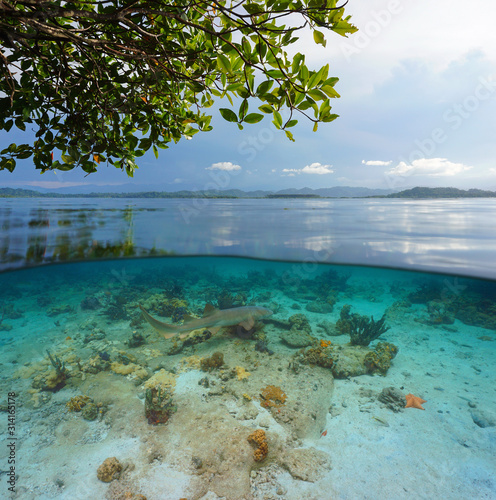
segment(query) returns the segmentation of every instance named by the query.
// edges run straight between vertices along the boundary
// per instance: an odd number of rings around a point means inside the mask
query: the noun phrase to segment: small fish
[[[321,437],[325,437],[327,434],[327,430],[324,430],[321,435]]]
[[[386,427],[389,427],[389,423],[385,420],[375,416],[373,416],[371,417],[377,421],[377,422]]]

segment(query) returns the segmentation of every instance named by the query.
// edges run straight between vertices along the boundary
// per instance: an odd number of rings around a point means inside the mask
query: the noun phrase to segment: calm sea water
[[[362,199],[318,200],[242,200],[174,199],[170,200],[106,199],[1,199],[0,204],[0,269],[64,260],[158,255],[162,254],[247,256],[256,258],[382,266],[469,275],[494,279],[496,275],[496,201],[492,199],[414,200]]]

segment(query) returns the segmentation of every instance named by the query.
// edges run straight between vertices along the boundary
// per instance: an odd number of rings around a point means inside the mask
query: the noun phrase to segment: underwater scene
[[[224,257],[168,257],[55,264],[0,273],[0,356],[5,459],[0,466],[2,489],[12,499],[248,500],[285,499],[480,499],[496,499],[496,282],[449,275],[379,268]]]

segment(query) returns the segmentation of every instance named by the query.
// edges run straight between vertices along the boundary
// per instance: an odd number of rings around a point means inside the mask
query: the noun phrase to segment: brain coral
[[[122,466],[116,457],[110,457],[105,460],[99,467],[97,471],[97,476],[99,480],[105,482],[109,482],[113,480],[119,478],[122,470]]]

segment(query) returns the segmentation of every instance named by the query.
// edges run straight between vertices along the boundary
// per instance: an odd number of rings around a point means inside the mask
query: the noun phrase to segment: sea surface
[[[496,237],[494,200],[167,200],[1,199],[0,348],[0,417],[5,423],[5,453],[0,455],[0,497],[18,500],[86,500],[90,498],[144,500],[311,500],[496,499]]]
[[[67,260],[172,254],[179,255],[223,255],[282,260],[352,264],[412,269],[496,279],[496,201],[492,199],[407,200],[391,199],[341,199],[337,200],[195,199],[146,200],[136,199],[0,199],[0,269]]]

